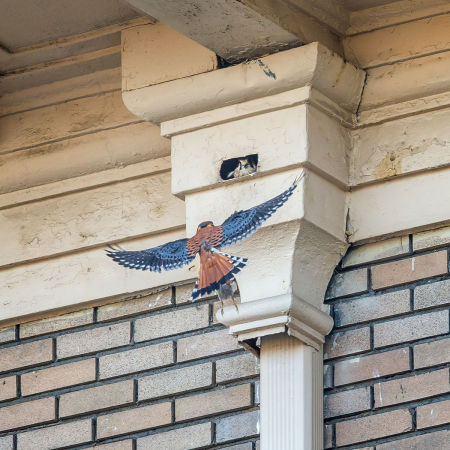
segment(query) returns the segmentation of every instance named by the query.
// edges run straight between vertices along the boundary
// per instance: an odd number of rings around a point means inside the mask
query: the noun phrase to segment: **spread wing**
[[[187,264],[194,259],[195,255],[188,253],[186,246],[188,239],[181,239],[156,247],[139,251],[128,251],[111,247],[111,249],[106,251],[108,256],[119,264],[129,268],[154,271],[155,272],[161,272],[162,269],[167,270],[175,269]]]
[[[262,224],[266,220],[279,208],[284,204],[294,191],[303,175],[296,179],[290,187],[282,193],[275,197],[265,202],[250,209],[236,212],[226,219],[222,225],[223,239],[219,247],[225,247],[240,241],[254,233]]]

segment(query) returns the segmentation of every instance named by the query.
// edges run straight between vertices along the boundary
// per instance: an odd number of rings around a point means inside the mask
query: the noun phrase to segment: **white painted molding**
[[[450,223],[450,167],[445,169],[430,171],[382,183],[365,186],[353,191],[349,199],[349,224],[351,233],[350,242],[361,242],[370,241],[379,236],[388,236],[405,234],[405,230],[410,231],[421,230]]]
[[[367,32],[385,27],[408,22],[450,12],[450,5],[448,0],[402,0],[390,2],[386,4],[351,12],[350,15],[350,26],[345,33],[351,35]]]
[[[216,313],[216,319],[229,327],[230,333],[236,336],[240,342],[252,340],[256,338],[274,334],[285,333],[296,338],[319,351],[326,335],[330,332],[334,322],[329,315],[297,297],[291,293],[249,302],[241,303],[237,309],[233,306],[228,306]]]
[[[162,157],[122,167],[110,169],[94,173],[66,179],[59,181],[5,193],[0,195],[0,210],[18,206],[24,204],[40,201],[55,197],[111,184],[130,180],[169,171],[171,167],[170,161],[170,157]]]
[[[261,408],[261,450],[323,450],[323,353],[290,336],[283,334],[262,337],[260,358]]]
[[[267,56],[257,60],[218,70],[124,92],[122,94],[125,105],[137,116],[150,122],[159,123],[247,101],[306,86],[311,86],[347,111],[355,112],[359,102],[364,79],[364,72],[345,62],[337,55],[318,43],[311,44]]]

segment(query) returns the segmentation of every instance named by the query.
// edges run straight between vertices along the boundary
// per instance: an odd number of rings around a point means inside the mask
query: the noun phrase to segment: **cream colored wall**
[[[450,130],[448,126],[450,118],[450,7],[447,2],[433,2],[435,7],[415,0],[415,11],[400,11],[401,2],[360,12],[354,17],[349,36],[343,40],[347,59],[366,70],[367,75],[366,82],[358,113],[358,127],[353,133],[353,167],[350,184],[354,186],[411,174],[450,165]]]
[[[350,17],[351,25],[343,42],[346,58],[366,71],[366,81],[356,119],[356,127],[352,131],[352,146],[349,184],[353,192],[349,202],[350,214],[351,241],[356,242],[373,238],[375,229],[384,234],[395,234],[407,229],[432,227],[450,220],[450,82],[450,6],[448,2],[415,0],[411,2],[402,1],[353,13]],[[361,231],[361,222],[372,224],[365,231]]]
[[[184,203],[170,194],[170,145],[168,140],[161,137],[159,127],[142,121],[128,111],[122,101],[120,67],[0,96],[0,227],[2,238],[2,250],[0,258],[0,321],[9,318],[18,318],[42,311],[76,305],[193,277],[187,270],[160,276],[124,271],[104,256],[105,244],[118,241],[131,248],[141,248],[184,236]]]
[[[6,95],[0,98],[0,224],[4,245],[0,260],[0,321],[58,308],[76,308],[82,304],[196,277],[196,267],[159,274],[126,271],[108,262],[102,250],[108,242],[116,242],[137,249],[185,236],[185,204],[170,193],[170,141],[161,137],[159,127],[143,121],[127,109],[139,109],[133,96],[135,90],[177,79],[187,87],[194,83],[193,75],[217,69],[215,54],[161,24],[134,27],[123,32],[124,74],[115,68]],[[349,36],[343,42],[347,56],[366,70],[367,76],[360,105],[353,126],[344,123],[352,139],[349,170],[349,241],[373,240],[379,236],[399,233],[407,229],[433,227],[448,220],[450,213],[445,207],[449,189],[444,189],[450,181],[449,138],[450,97],[449,42],[445,4],[430,20],[417,13],[414,21],[408,22],[402,14],[372,12],[373,27],[363,21],[363,12],[352,13]],[[147,56],[142,59],[133,49],[133,41]],[[181,58],[169,58],[168,51],[175,48]],[[149,52],[144,43],[150,38],[155,53]],[[397,217],[400,209],[409,211],[408,216]],[[374,224],[373,228],[359,227],[362,223]],[[247,71],[255,70],[252,65],[243,65]],[[416,209],[422,202],[428,209]],[[220,95],[229,95],[221,86]],[[406,46],[411,35],[411,50]]]

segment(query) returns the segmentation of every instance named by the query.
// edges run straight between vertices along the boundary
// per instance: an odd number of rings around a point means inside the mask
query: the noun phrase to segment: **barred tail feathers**
[[[213,248],[211,251],[200,251],[200,266],[199,275],[191,296],[191,300],[194,301],[206,294],[209,294],[219,289],[219,287],[227,282],[227,280],[234,280],[234,274],[238,273],[246,264],[247,258],[236,257]]]

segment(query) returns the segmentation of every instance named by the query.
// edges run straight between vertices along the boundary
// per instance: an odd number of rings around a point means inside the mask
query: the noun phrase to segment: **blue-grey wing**
[[[222,225],[222,240],[220,247],[228,246],[244,239],[254,233],[262,224],[266,220],[279,208],[283,205],[292,194],[297,186],[299,179],[297,179],[287,190],[275,197],[265,202],[250,209],[236,212],[226,219]]]
[[[175,269],[187,264],[194,259],[195,255],[189,255],[186,246],[188,239],[181,239],[156,247],[139,251],[128,251],[116,248],[112,248],[106,251],[108,256],[121,265],[129,268],[159,272],[163,269],[168,270]]]

